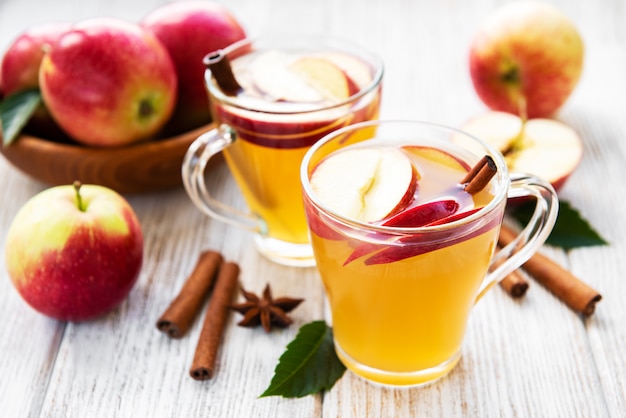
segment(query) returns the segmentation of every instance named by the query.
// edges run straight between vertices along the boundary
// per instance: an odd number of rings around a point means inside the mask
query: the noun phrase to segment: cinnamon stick
[[[243,89],[236,79],[233,73],[229,58],[223,50],[217,50],[205,56],[203,60],[204,64],[211,72],[221,90],[227,95],[235,95]]]
[[[206,380],[211,378],[214,374],[214,366],[229,311],[229,306],[237,288],[239,272],[239,267],[236,263],[230,262],[226,262],[221,265],[210,302],[206,313],[202,329],[200,334],[190,372],[191,377],[196,380]]]
[[[565,303],[570,308],[587,316],[591,315],[594,312],[596,303],[601,300],[602,296],[595,290],[569,272],[561,266],[540,253],[535,253],[522,267],[535,279]],[[499,241],[501,245],[506,245],[514,240],[516,236],[515,232],[503,225],[501,228]]]
[[[511,297],[516,298],[520,298],[524,296],[529,286],[528,281],[516,270],[508,275],[499,283],[502,289],[506,291]]]
[[[181,338],[189,329],[193,321],[196,317],[203,302],[214,280],[216,274],[223,260],[222,254],[214,251],[204,251],[200,255],[196,264],[192,272],[176,297],[158,320],[156,326],[159,330],[165,333],[170,337],[175,338]]]
[[[470,194],[474,194],[486,187],[489,182],[497,172],[497,167],[493,159],[489,155],[485,155],[468,173],[461,183],[466,183],[464,190]]]

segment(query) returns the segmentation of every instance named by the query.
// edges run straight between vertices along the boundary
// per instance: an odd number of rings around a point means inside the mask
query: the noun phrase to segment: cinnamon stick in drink
[[[497,167],[492,157],[485,155],[467,174],[465,178],[460,182],[466,184],[464,190],[470,194],[474,194],[482,190],[489,182],[497,172]]]
[[[222,49],[211,53],[204,57],[203,62],[206,68],[210,70],[218,85],[223,92],[228,95],[235,95],[243,89],[235,78],[228,56]]]
[[[599,293],[576,277],[558,264],[541,254],[535,253],[522,267],[534,278],[572,309],[587,316],[594,312],[596,303],[602,298]],[[502,246],[506,245],[514,240],[516,236],[515,232],[503,225],[501,228],[499,241]]]
[[[205,316],[203,325],[197,345],[190,371],[191,377],[196,380],[206,380],[211,378],[214,374],[214,365],[217,357],[217,353],[220,346],[223,332],[225,327],[230,305],[238,285],[239,266],[232,262],[226,262],[221,265],[212,295]]]
[[[180,338],[187,332],[198,313],[202,304],[205,299],[214,280],[214,278],[223,260],[222,254],[214,251],[205,251],[200,254],[196,265],[177,296],[158,320],[156,325],[158,329],[173,338]]]

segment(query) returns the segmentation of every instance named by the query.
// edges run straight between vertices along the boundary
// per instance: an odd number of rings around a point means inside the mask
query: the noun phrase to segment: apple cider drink
[[[308,197],[305,202],[316,261],[330,304],[337,353],[346,366],[357,374],[377,382],[392,385],[419,385],[445,375],[457,363],[468,317],[486,273],[497,242],[498,226],[503,214],[502,204],[485,216],[477,217],[476,213],[494,200],[490,185],[472,194],[467,192],[462,182],[471,166],[453,154],[435,147],[400,144],[395,146],[378,145],[374,139],[341,149],[320,160],[309,173],[312,193],[325,210],[338,214],[346,222],[337,222],[324,215]],[[367,234],[354,234],[350,225],[353,221],[383,227]],[[455,226],[459,221],[466,223],[461,227]],[[397,228],[409,228],[408,233]]]
[[[313,50],[301,49],[252,49],[234,49],[230,60],[232,71],[241,89],[231,96],[222,93],[215,81],[207,79],[211,100],[211,109],[215,122],[232,127],[238,139],[223,151],[225,158],[250,210],[263,221],[267,236],[278,241],[297,244],[308,244],[309,238],[305,219],[298,173],[301,161],[308,148],[324,135],[336,129],[353,123],[377,118],[379,111],[381,70],[363,58],[347,51],[319,48]]]

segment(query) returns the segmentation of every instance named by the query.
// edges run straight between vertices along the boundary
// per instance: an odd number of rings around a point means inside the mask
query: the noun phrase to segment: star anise
[[[269,284],[267,284],[261,298],[253,293],[247,291],[241,286],[241,291],[246,301],[241,303],[229,306],[234,310],[244,315],[243,319],[237,324],[246,327],[254,327],[261,324],[266,332],[270,332],[273,325],[280,327],[287,327],[294,321],[286,314],[298,306],[304,299],[299,299],[286,297],[282,297],[274,299]]]

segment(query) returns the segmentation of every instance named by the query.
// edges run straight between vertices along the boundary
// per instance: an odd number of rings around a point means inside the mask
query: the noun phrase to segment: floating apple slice
[[[250,73],[253,84],[259,91],[275,101],[287,101],[299,103],[313,103],[328,100],[336,103],[349,97],[351,93],[351,85],[346,75],[339,66],[328,60],[321,57],[311,56],[303,56],[295,59],[292,55],[277,51],[269,51],[260,55],[252,62]]]
[[[441,218],[437,220],[427,224],[426,226],[435,226],[453,222],[458,220],[463,219],[479,211],[482,207],[474,208],[470,210],[453,214],[444,218]]]
[[[431,224],[441,219],[450,217],[456,213],[460,206],[457,201],[450,199],[428,202],[398,213],[383,223],[384,226],[401,227],[419,227]]]
[[[500,218],[491,216],[488,222],[473,230],[469,234],[465,235],[460,234],[455,238],[427,243],[420,242],[425,238],[418,235],[404,237],[398,240],[398,244],[407,244],[394,246],[390,245],[386,246],[363,261],[365,265],[370,265],[390,263],[399,261],[457,244],[466,240],[473,238],[498,226]],[[469,211],[461,212],[437,222],[452,222],[454,217],[464,218],[481,209],[480,207]],[[475,225],[476,220],[469,223],[468,225]]]
[[[383,226],[400,227],[417,227],[434,225],[439,221],[452,218],[460,206],[455,200],[448,199],[445,200],[429,202],[400,212],[389,219],[382,224]],[[364,243],[357,246],[344,263],[344,266],[351,262],[365,255],[386,247],[382,244]]]
[[[409,145],[401,147],[408,152],[423,158],[449,167],[460,171],[467,172],[470,167],[464,162],[452,155],[440,149],[424,146]]]
[[[313,172],[310,181],[312,188],[321,201],[331,210],[345,217],[365,222],[376,222],[394,214],[403,209],[412,201],[417,186],[416,171],[408,157],[397,148],[379,147],[377,148],[354,148],[333,154],[322,161]]]
[[[297,74],[289,68],[294,59],[289,55],[278,51],[268,51],[258,56],[252,63],[250,69],[251,78],[255,87],[269,99],[276,101],[280,101],[301,102],[310,103],[322,101],[324,98],[323,94],[307,83]]]
[[[320,93],[325,98],[334,101],[340,101],[350,97],[350,90],[348,81],[344,72],[334,63],[326,59],[318,57],[305,56],[292,63],[289,68],[306,82],[310,86]]]
[[[511,114],[500,112],[489,112],[472,120],[461,129],[489,143],[502,152],[505,157],[509,170],[532,174],[544,179],[552,184],[554,188],[558,190],[577,167],[583,155],[582,141],[576,132],[568,126],[558,121],[550,119],[531,119],[523,123],[519,117]],[[455,140],[462,142],[462,136],[457,136]]]

